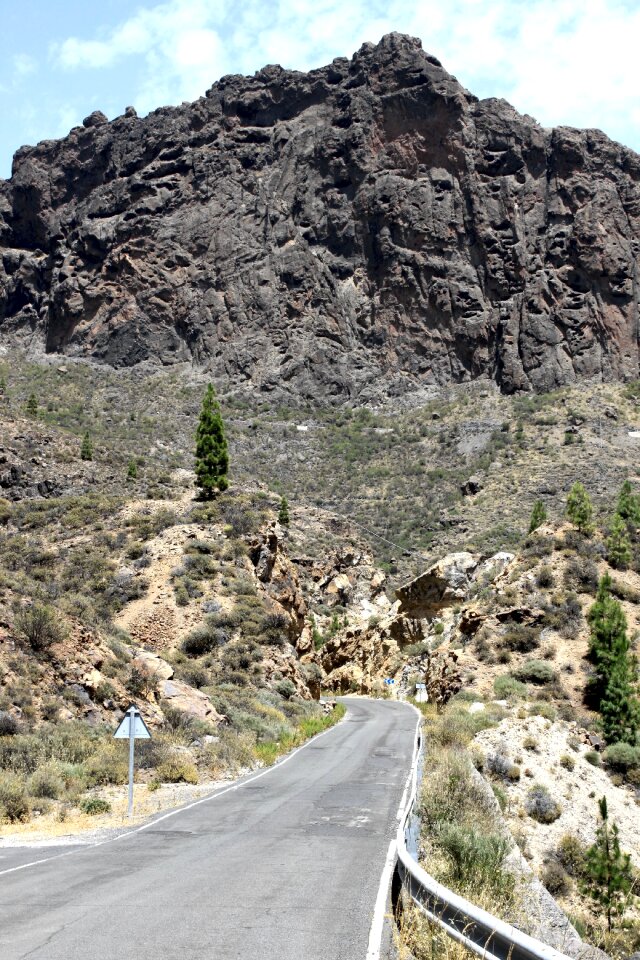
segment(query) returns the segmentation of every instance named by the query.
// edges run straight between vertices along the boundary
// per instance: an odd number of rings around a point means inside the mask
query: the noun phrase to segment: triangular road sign
[[[131,734],[131,724],[133,720],[133,735],[134,739],[151,739],[151,735],[137,707],[132,703],[128,708],[114,735],[115,739],[129,739]]]

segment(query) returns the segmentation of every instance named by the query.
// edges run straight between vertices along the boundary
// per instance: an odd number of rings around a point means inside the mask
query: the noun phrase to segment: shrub
[[[584,872],[586,864],[586,851],[578,837],[572,834],[568,833],[562,836],[556,850],[556,855],[559,861],[569,875],[575,877],[580,877]]]
[[[109,744],[104,746],[86,760],[85,771],[88,786],[99,786],[112,784],[119,785],[128,781],[128,763],[123,754],[115,745]]]
[[[471,876],[479,883],[492,887],[501,886],[504,881],[503,870],[505,860],[510,848],[509,840],[497,834],[486,834],[455,823],[442,823],[437,832],[437,843],[451,863],[453,881],[460,882],[466,880]]]
[[[518,779],[520,771],[513,763],[506,754],[498,752],[498,753],[486,755],[486,769],[493,774],[503,779]],[[515,768],[517,775],[511,776]]]
[[[561,813],[561,809],[559,805],[550,795],[548,791],[544,786],[538,785],[534,785],[529,791],[525,803],[525,808],[528,815],[538,822],[544,824],[550,824],[560,817]]]
[[[89,815],[98,815],[110,812],[111,810],[111,804],[105,799],[98,797],[87,797],[82,800],[79,805],[80,809],[85,813]]]
[[[584,756],[585,760],[592,765],[597,767],[600,766],[601,760],[599,753],[596,751],[592,750],[586,752]]]
[[[23,782],[16,775],[6,772],[0,772],[0,817],[11,822],[25,822],[29,820],[31,811],[29,802]]]
[[[565,754],[560,757],[560,764],[562,767],[570,772],[574,770],[575,766],[575,759],[569,755]]]
[[[541,881],[548,891],[553,895],[562,895],[567,893],[570,885],[568,876],[562,866],[557,861],[550,861],[545,867],[541,876]]]
[[[565,568],[564,579],[565,583],[568,588],[580,590],[589,593],[593,593],[597,590],[599,578],[597,566],[591,558],[587,557],[576,556],[569,559]]]
[[[59,799],[65,791],[65,784],[59,772],[55,766],[47,765],[38,768],[30,777],[28,783],[28,790],[31,796],[39,798],[55,799]]]
[[[503,676],[499,676],[494,679],[494,691],[498,699],[521,698],[525,697],[527,692],[527,686],[508,674]]]
[[[514,652],[519,652],[523,653],[530,652],[539,646],[539,631],[532,627],[520,624],[513,626],[504,636],[501,641],[501,646]]]
[[[275,686],[276,691],[285,699],[289,700],[296,692],[296,688],[293,682],[290,679],[286,678],[277,683]]]
[[[640,747],[636,747],[624,742],[612,744],[606,748],[603,756],[606,763],[612,770],[625,774],[632,769],[640,767]]]
[[[555,679],[555,672],[548,662],[540,660],[528,660],[514,671],[514,675],[519,681],[537,684],[544,684],[549,683]]]
[[[540,567],[536,581],[539,588],[548,589],[554,586],[555,581],[552,569],[546,564]]]
[[[15,736],[19,731],[19,725],[17,720],[11,714],[6,711],[0,711],[0,737],[5,736]]]
[[[15,628],[17,632],[29,645],[34,652],[44,652],[53,644],[61,641],[64,637],[64,630],[54,610],[46,605],[35,603],[28,608],[19,612],[15,618]]]
[[[156,774],[158,779],[163,782],[176,783],[182,782],[195,785],[198,781],[198,774],[195,765],[191,762],[179,757],[169,757],[157,767]]]

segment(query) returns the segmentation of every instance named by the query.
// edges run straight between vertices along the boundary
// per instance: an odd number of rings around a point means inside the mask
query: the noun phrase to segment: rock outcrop
[[[593,130],[545,129],[501,100],[475,98],[412,38],[391,33],[377,45],[365,44],[355,55],[306,74],[268,65],[253,77],[225,76],[195,103],[157,110],[142,120],[131,110],[109,123],[98,110],[62,139],[19,149],[10,181],[0,182],[0,333],[4,339],[21,334],[55,352],[89,357],[121,367],[149,359],[165,363],[192,359],[207,366],[222,387],[242,385],[314,399],[364,400],[426,384],[445,384],[487,375],[504,390],[549,389],[585,377],[616,379],[638,376],[638,268],[640,256],[640,156]]]

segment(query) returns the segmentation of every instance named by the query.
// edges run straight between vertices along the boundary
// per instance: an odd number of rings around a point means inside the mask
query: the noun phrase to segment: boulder
[[[222,723],[224,718],[215,709],[209,697],[205,694],[182,681],[174,679],[166,679],[160,685],[162,699],[171,707],[192,717],[214,723]]]
[[[399,613],[408,617],[420,619],[433,617],[441,610],[463,600],[467,597],[474,573],[478,566],[480,558],[467,552],[451,553],[433,564],[427,571],[396,591],[396,596],[400,602]]]

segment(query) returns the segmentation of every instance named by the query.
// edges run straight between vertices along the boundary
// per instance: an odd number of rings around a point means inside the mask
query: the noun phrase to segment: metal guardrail
[[[418,727],[411,785],[405,810],[401,817],[397,834],[397,872],[403,888],[416,906],[429,920],[470,951],[488,960],[570,960],[564,954],[497,918],[441,885],[422,868],[410,853],[408,847],[416,848],[415,825],[411,823],[417,798],[419,761],[422,750],[421,734]]]

